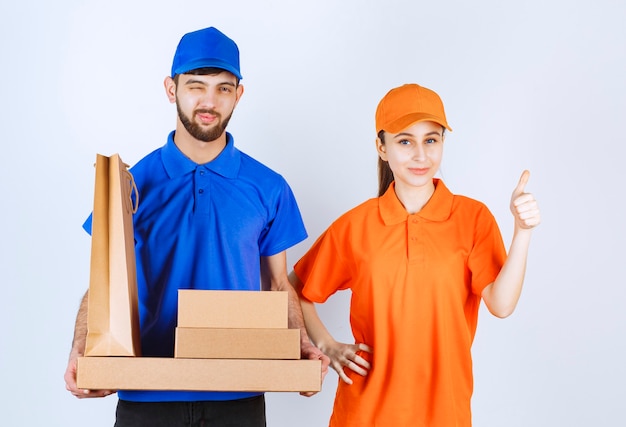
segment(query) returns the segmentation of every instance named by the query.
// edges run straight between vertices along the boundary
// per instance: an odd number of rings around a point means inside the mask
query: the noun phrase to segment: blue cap
[[[214,27],[207,28],[185,34],[181,39],[177,47],[174,57],[172,67],[171,78],[178,74],[183,74],[196,69],[208,67],[213,67],[223,69],[235,75],[238,79],[242,79],[240,71],[239,50],[235,42]]]

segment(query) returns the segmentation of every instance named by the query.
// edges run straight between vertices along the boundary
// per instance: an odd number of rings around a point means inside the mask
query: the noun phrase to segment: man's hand
[[[116,392],[112,390],[94,390],[78,389],[76,384],[77,366],[77,356],[71,356],[64,377],[66,385],[66,389],[73,395],[78,398],[90,398],[105,397]]]
[[[301,355],[302,359],[313,360],[321,360],[321,382],[323,383],[325,377],[328,371],[328,367],[330,363],[330,359],[319,349],[311,343],[303,343],[301,346]],[[301,396],[310,397],[316,394],[318,392],[300,392]]]

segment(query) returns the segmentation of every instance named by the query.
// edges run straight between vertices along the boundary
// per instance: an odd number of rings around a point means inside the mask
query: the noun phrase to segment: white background
[[[442,96],[453,131],[448,137],[442,176],[452,191],[485,201],[497,218],[508,246],[513,223],[507,208],[510,195],[524,167],[532,171],[528,188],[541,203],[543,222],[533,237],[525,287],[517,312],[501,321],[482,311],[474,347],[475,371],[474,424],[479,427],[524,426],[624,426],[626,347],[624,185],[624,122],[626,118],[626,5],[619,0],[444,1],[212,1],[131,1],[27,0],[0,4],[0,77],[2,82],[0,179],[2,202],[0,333],[0,384],[3,389],[2,424],[14,426],[112,426],[116,397],[81,402],[65,391],[63,379],[78,303],[87,286],[90,240],[80,226],[92,207],[94,155],[119,153],[130,165],[162,144],[175,123],[175,108],[168,103],[162,86],[178,40],[186,32],[213,25],[235,39],[241,50],[245,93],[229,126],[238,147],[286,176],[296,195],[311,237],[288,252],[291,266],[337,215],[376,194],[374,112],[378,100],[392,87],[413,81],[436,90]],[[322,392],[309,400],[294,394],[267,394],[268,426],[325,426],[330,413],[337,377],[334,372],[328,375]],[[347,318],[348,294],[339,295],[319,310],[338,339],[350,340]]]

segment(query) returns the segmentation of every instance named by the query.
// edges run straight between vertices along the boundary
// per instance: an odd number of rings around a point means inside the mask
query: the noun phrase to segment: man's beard
[[[214,126],[205,129],[200,125],[193,121],[182,111],[177,102],[177,110],[180,121],[191,136],[201,141],[208,142],[214,141],[222,135],[226,128],[232,115],[232,112],[221,122],[221,115],[213,110],[208,110],[204,109],[200,110],[195,110],[192,114],[203,113],[214,115],[217,117],[218,121]]]

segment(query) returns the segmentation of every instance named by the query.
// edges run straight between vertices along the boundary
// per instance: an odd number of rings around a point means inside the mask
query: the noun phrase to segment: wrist
[[[74,347],[71,351],[69,357],[70,360],[75,359],[79,357],[83,357],[84,355],[84,351]]]
[[[516,224],[515,228],[514,229],[513,237],[516,238],[516,237],[523,238],[529,240],[532,234],[533,229],[531,228],[526,228]]]
[[[326,340],[315,343],[317,347],[322,353],[327,354],[335,342],[335,341],[331,339],[332,340]]]

